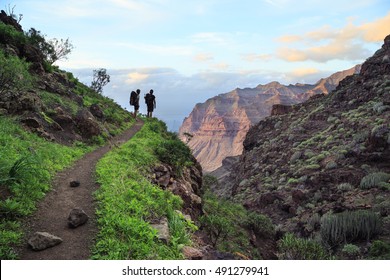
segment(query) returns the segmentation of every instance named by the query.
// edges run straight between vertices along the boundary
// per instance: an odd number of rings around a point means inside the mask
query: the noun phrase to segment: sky
[[[111,80],[102,93],[116,101],[123,107],[132,110],[128,103],[130,91],[140,88],[142,96],[153,88],[158,106],[154,114],[165,121],[171,130],[176,130],[198,102],[205,102],[208,98],[239,88],[254,87],[274,81],[284,84],[313,83],[338,71],[348,69],[364,61],[380,48],[386,35],[390,34],[390,1],[385,0],[183,0],[24,0],[1,1],[3,10],[13,8],[14,14],[23,14],[20,23],[25,31],[32,27],[42,32],[48,38],[69,39],[75,47],[67,59],[55,63],[62,69],[73,72],[81,81],[90,86],[94,69],[106,68]],[[141,112],[145,113],[145,104],[141,103]]]

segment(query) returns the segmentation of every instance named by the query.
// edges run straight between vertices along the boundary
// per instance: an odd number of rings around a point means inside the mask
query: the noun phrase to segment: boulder
[[[36,232],[28,241],[28,243],[34,251],[39,251],[44,250],[48,248],[53,247],[59,244],[63,241],[60,237],[58,237],[46,232]]]
[[[92,104],[89,109],[93,116],[94,116],[99,119],[103,119],[104,117],[104,115],[103,111],[100,107],[100,106],[96,104]]]
[[[170,235],[169,230],[168,221],[166,217],[164,217],[157,223],[152,223],[151,226],[155,229],[157,230],[157,238],[161,241],[166,244],[168,244],[170,240]]]
[[[161,188],[165,189],[169,185],[171,177],[169,173],[166,174],[158,178],[158,184]]]
[[[299,204],[307,199],[307,197],[305,193],[301,190],[297,189],[293,190],[291,192],[292,199],[295,203]]]
[[[68,223],[69,227],[74,228],[76,228],[84,224],[88,221],[89,217],[88,216],[82,209],[77,209],[78,208],[71,210],[71,211],[68,218]]]
[[[79,111],[76,117],[76,124],[81,134],[87,138],[92,138],[93,136],[97,136],[101,134],[101,130],[99,125],[95,118],[87,109],[82,109],[84,110]]]
[[[27,117],[21,120],[21,122],[27,126],[27,127],[37,129],[42,127],[42,126],[38,119],[34,117]]]
[[[204,256],[204,255],[201,250],[189,246],[185,246],[182,248],[182,252],[185,258],[185,259],[190,260],[202,260]]]

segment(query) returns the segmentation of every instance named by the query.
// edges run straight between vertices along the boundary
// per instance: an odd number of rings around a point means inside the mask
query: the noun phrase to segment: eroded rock
[[[44,250],[48,248],[53,247],[59,244],[63,241],[60,237],[55,236],[47,232],[36,232],[28,241],[28,243],[34,251],[39,251]]]
[[[76,208],[76,209],[71,210],[71,211],[68,218],[68,223],[69,227],[74,228],[78,227],[86,223],[87,222],[89,218],[87,214],[81,209]]]
[[[161,241],[167,244],[169,243],[170,239],[169,227],[168,223],[168,219],[165,217],[164,217],[157,223],[152,223],[151,226],[155,229],[157,230],[157,238]]]

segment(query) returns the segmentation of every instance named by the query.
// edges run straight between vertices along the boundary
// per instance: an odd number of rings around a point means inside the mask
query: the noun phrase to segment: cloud
[[[390,11],[386,16],[373,22],[364,24],[360,27],[361,29],[364,33],[364,37],[365,41],[370,42],[375,42],[382,41],[390,32]]]
[[[217,63],[212,66],[213,68],[218,70],[221,71],[225,71],[229,69],[230,67],[230,65],[226,63],[220,62],[222,63]]]
[[[210,61],[214,59],[213,55],[209,53],[200,53],[196,55],[195,54],[194,60],[200,62],[205,62]]]
[[[369,43],[382,41],[386,35],[390,33],[390,11],[387,15],[372,22],[359,25],[355,25],[352,18],[348,19],[347,25],[340,29],[335,29],[328,26],[323,26],[322,28],[308,32],[302,36],[296,35],[287,35],[277,38],[280,43],[300,45],[297,47],[282,47],[278,49],[276,53],[278,57],[284,60],[292,62],[311,60],[319,62],[324,62],[336,59],[343,60],[361,60],[369,56],[370,52],[363,47],[364,42]]]
[[[291,71],[291,75],[297,78],[305,77],[311,75],[320,73],[319,72],[319,70],[314,68],[298,68]]]
[[[336,59],[343,60],[361,60],[369,56],[369,51],[363,48],[362,45],[343,42],[341,41],[334,41],[330,43],[322,46],[313,47],[304,49],[280,48],[277,52],[277,56],[282,59],[291,62],[296,62],[310,60],[318,62],[325,62]]]
[[[139,83],[145,80],[149,77],[149,74],[136,72],[132,72],[132,73],[127,74],[128,79],[125,82],[128,84],[134,84]]]
[[[282,43],[289,43],[296,42],[301,40],[301,37],[296,35],[286,35],[282,36],[278,38],[277,37],[277,41],[281,42]]]
[[[272,59],[273,56],[270,54],[262,54],[248,53],[250,54],[245,54],[241,55],[241,58],[246,61],[252,62],[259,61],[267,61],[271,59]]]

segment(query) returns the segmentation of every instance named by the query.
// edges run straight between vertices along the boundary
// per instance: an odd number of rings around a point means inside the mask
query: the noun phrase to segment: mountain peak
[[[235,89],[229,92],[212,98],[213,102],[208,100],[200,106],[195,107],[189,117],[185,119],[178,133],[182,135],[186,132],[195,135],[189,143],[190,147],[206,172],[212,171],[221,166],[223,159],[227,156],[235,156],[242,154],[242,146],[243,140],[250,126],[255,124],[266,117],[270,115],[272,106],[276,104],[290,105],[299,103],[307,99],[314,94],[331,91],[337,84],[333,86],[333,83],[323,84],[321,88],[316,91],[311,91],[316,85],[302,84],[298,83],[294,85],[285,86],[275,80],[264,85],[259,84],[256,88]],[[336,82],[340,79],[334,79]],[[203,108],[200,110],[196,108]]]

